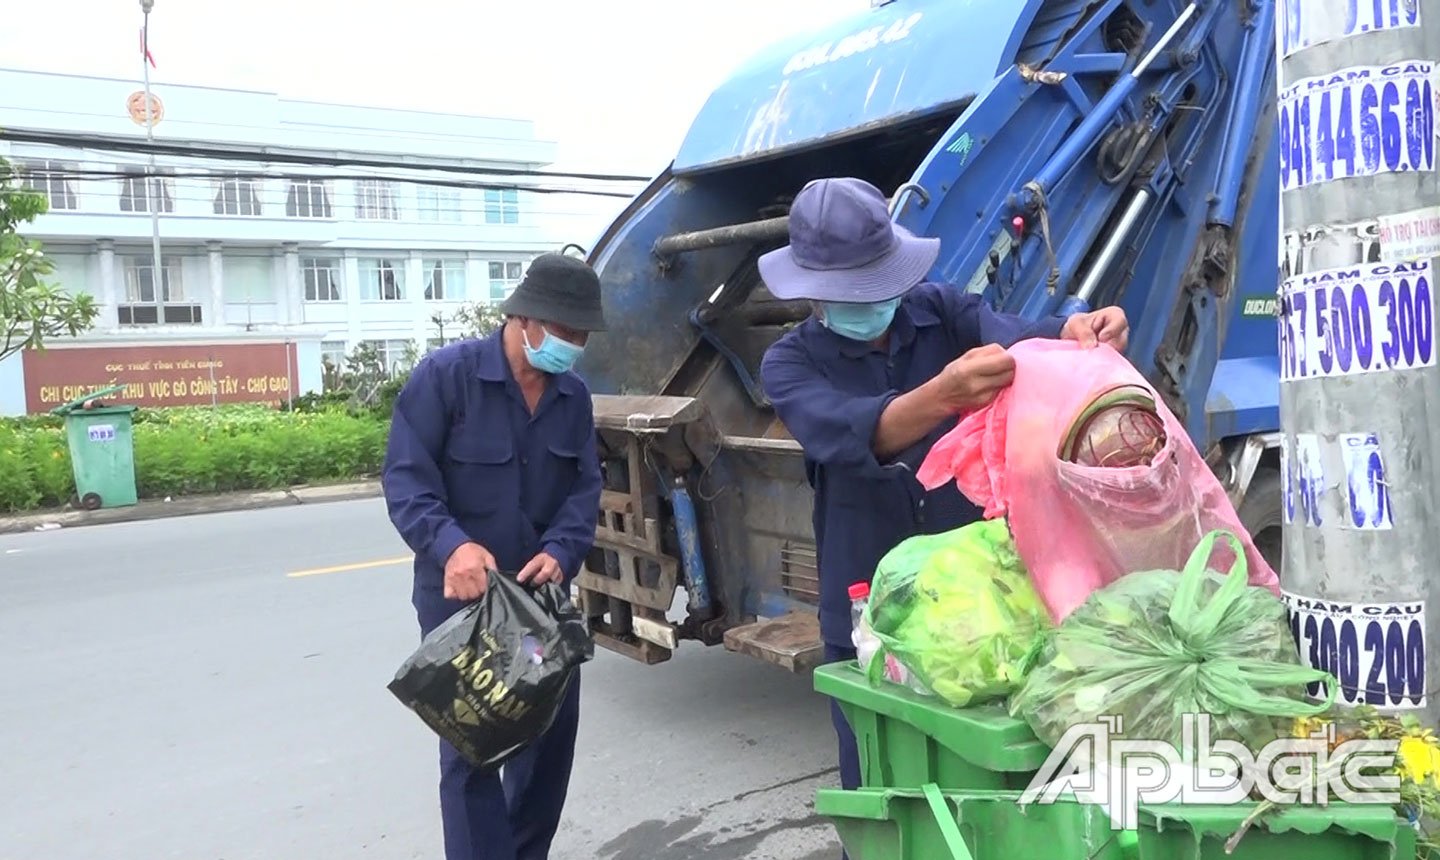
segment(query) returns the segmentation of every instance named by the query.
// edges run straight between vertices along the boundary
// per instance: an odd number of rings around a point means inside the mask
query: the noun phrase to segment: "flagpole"
[[[160,182],[155,155],[152,148],[149,159],[150,171],[146,189],[147,206],[151,214],[152,238],[152,281],[157,313],[157,324],[165,324],[164,310],[165,286],[168,280],[163,265],[159,230]],[[147,143],[154,144],[153,130],[152,103],[149,72],[150,58],[148,47],[148,18],[155,0],[139,0],[143,13],[142,36],[142,62],[144,93],[145,124]]]

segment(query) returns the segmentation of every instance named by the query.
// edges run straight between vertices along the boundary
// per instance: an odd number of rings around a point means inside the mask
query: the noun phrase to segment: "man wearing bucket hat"
[[[598,276],[585,262],[553,253],[535,259],[512,296],[500,307],[507,317],[503,328],[489,337],[452,344],[430,353],[419,363],[396,400],[382,480],[390,518],[415,555],[412,600],[423,636],[484,592],[488,571],[517,571],[522,582],[570,584],[594,542],[602,486],[590,393],[570,369],[592,332],[604,330]],[[442,820],[446,860],[544,860],[558,826],[570,776],[579,715],[579,672],[551,727],[498,774],[474,770],[448,743],[440,742]]]
[[[1013,379],[1014,362],[1004,349],[1023,338],[1067,338],[1091,345],[1103,342],[1123,351],[1129,327],[1120,308],[1034,322],[993,311],[980,298],[952,285],[925,281],[941,250],[937,239],[916,237],[892,222],[884,196],[875,186],[853,177],[811,181],[796,197],[789,213],[789,245],[759,258],[760,273],[776,298],[811,300],[815,313],[772,345],[761,364],[762,384],[779,418],[804,450],[808,480],[814,490],[813,521],[821,585],[820,619],[827,663],[852,658],[849,585],[870,580],[881,557],[908,536],[951,530],[979,519],[982,512],[963,497],[953,483],[927,494],[912,475],[934,442],[954,426],[960,413],[986,404]],[[854,736],[836,704],[831,715],[839,738],[842,786],[858,788],[860,774]]]

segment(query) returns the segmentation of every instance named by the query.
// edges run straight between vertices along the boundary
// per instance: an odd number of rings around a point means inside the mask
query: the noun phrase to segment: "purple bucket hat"
[[[796,197],[789,213],[789,245],[760,256],[758,266],[763,279],[772,294],[782,300],[800,299],[850,303],[882,302],[901,296],[924,279],[938,259],[940,240],[918,237],[892,222],[885,197],[876,186],[857,178],[827,178],[809,182]]]

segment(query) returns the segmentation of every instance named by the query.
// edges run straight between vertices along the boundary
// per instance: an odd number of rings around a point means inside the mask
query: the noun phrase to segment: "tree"
[[[46,282],[44,278],[53,272],[53,264],[44,256],[39,243],[25,239],[17,233],[20,225],[29,223],[49,209],[47,196],[23,187],[10,163],[0,158],[0,360],[27,348],[43,349],[47,339],[63,336],[74,336],[92,327],[99,313],[91,296],[68,294],[62,286]]]
[[[471,305],[463,306],[454,313],[447,322],[459,327],[459,334],[470,337],[486,337],[504,326],[505,317],[497,305],[488,303],[478,303]],[[444,329],[442,324],[442,338]]]

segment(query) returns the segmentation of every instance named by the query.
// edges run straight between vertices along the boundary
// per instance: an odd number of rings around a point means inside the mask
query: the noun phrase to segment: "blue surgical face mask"
[[[822,323],[833,332],[847,338],[864,342],[872,341],[886,333],[902,300],[898,297],[882,302],[864,304],[825,302],[819,303],[823,311]]]
[[[537,370],[551,374],[559,374],[570,370],[583,351],[583,347],[556,337],[547,330],[542,341],[538,347],[532,347],[525,331],[522,328],[522,336],[525,353],[528,361]]]

